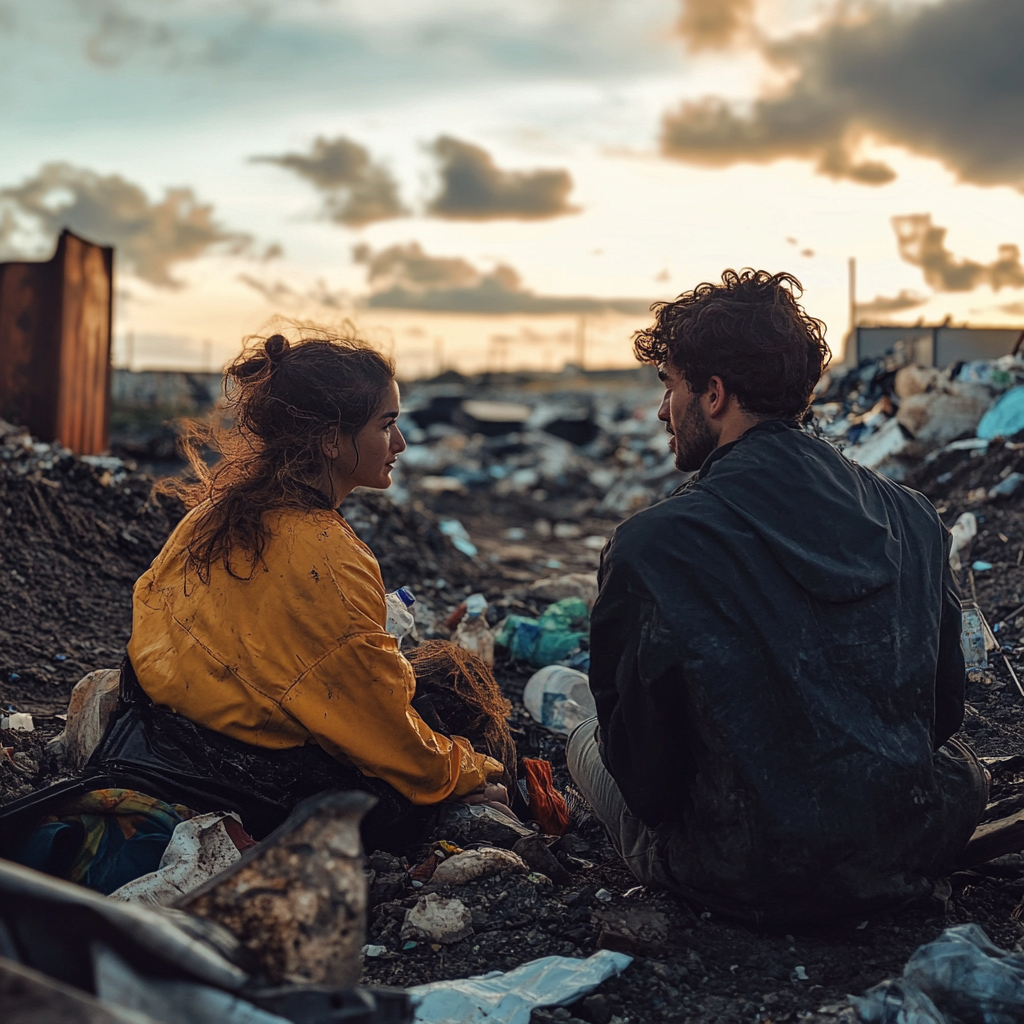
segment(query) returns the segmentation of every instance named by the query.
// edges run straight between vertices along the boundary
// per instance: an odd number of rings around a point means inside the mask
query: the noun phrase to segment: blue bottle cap
[[[408,587],[401,587],[396,592],[397,595],[406,607],[410,607],[415,603],[416,599]]]

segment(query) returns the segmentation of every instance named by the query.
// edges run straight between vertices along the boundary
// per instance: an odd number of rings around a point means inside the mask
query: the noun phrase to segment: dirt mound
[[[1014,472],[1024,472],[1024,443],[993,441],[987,447],[943,449],[930,455],[906,476],[904,483],[934,499],[940,499],[947,504],[984,489],[987,502],[987,492]],[[992,499],[999,506],[1017,504],[1024,495],[1024,488],[1018,493]]]
[[[151,497],[153,478],[136,471],[133,463],[114,458],[76,458],[60,447],[36,442],[22,431],[0,423],[0,698],[24,710],[41,714],[63,711],[72,685],[92,669],[117,666],[131,631],[131,587],[152,561],[184,511],[177,500]],[[378,556],[388,588],[443,579],[447,586],[464,586],[478,575],[476,564],[457,551],[440,531],[434,518],[416,503],[399,508],[382,495],[363,491],[349,498],[343,510],[350,524]]]

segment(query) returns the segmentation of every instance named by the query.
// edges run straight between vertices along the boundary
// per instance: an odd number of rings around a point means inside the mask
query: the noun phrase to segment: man
[[[801,310],[799,281],[787,274],[729,270],[718,285],[706,283],[657,309],[655,324],[634,340],[638,359],[657,365],[666,391],[660,411],[679,470],[697,473],[671,496],[619,526],[603,556],[591,634],[591,683],[599,716],[576,729],[567,746],[570,771],[639,881],[672,890],[717,912],[754,921],[798,921],[870,909],[929,891],[927,879],[948,871],[971,835],[986,801],[985,775],[970,750],[949,741],[964,717],[964,682],[960,604],[947,560],[948,534],[927,499],[855,464],[800,426],[828,357],[823,324]]]

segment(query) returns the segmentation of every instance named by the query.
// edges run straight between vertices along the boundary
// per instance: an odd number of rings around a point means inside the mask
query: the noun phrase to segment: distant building
[[[1012,353],[1024,337],[1022,328],[985,328],[917,325],[913,326],[858,326],[847,337],[845,364],[857,365],[864,360],[876,359],[890,352],[905,353],[909,361],[919,365],[944,367],[957,361],[988,360]]]

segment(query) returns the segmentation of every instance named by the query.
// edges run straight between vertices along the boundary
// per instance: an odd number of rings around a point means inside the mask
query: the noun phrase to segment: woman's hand
[[[459,798],[460,802],[472,805],[486,805],[518,821],[510,808],[508,792],[505,786],[500,784],[487,784]]]

